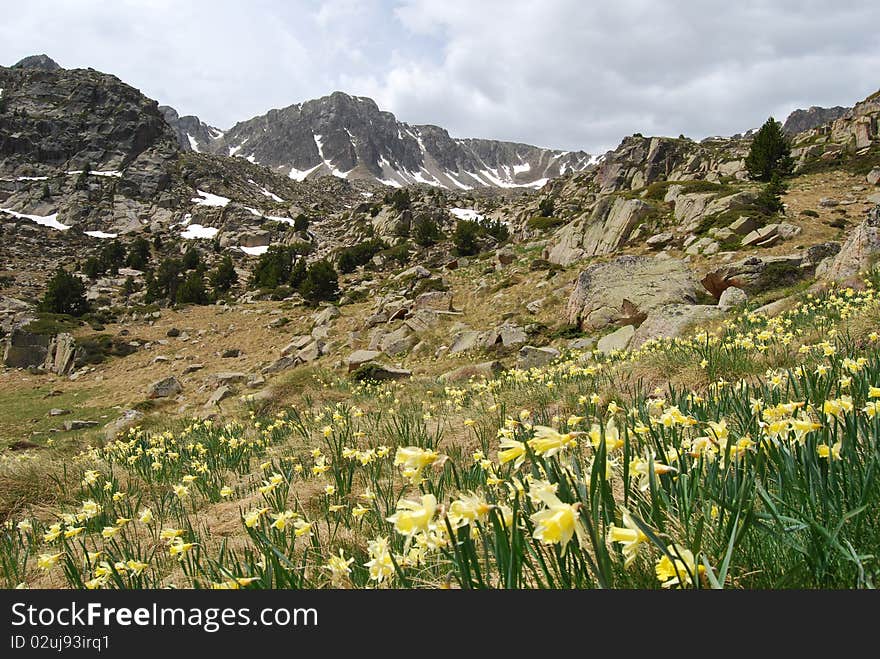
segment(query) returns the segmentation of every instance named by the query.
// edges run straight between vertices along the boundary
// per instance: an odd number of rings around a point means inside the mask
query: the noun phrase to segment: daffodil
[[[568,504],[561,501],[554,494],[542,493],[542,500],[547,507],[542,510],[531,515],[530,519],[535,526],[533,537],[545,544],[560,544],[564,553],[572,537],[577,532],[580,540],[581,533],[579,515],[580,503]]]
[[[665,553],[658,561],[655,567],[656,575],[663,588],[680,587],[693,584],[694,575],[702,575],[706,568],[702,565],[697,566],[693,553],[687,549],[681,548],[676,545],[668,545]]]
[[[251,511],[245,516],[244,521],[245,525],[249,528],[255,527],[262,517],[264,515],[269,512],[269,509],[264,507],[265,508],[258,509]]]
[[[39,555],[37,565],[41,570],[48,570],[55,566],[64,554],[64,552],[58,552],[60,553],[52,554],[45,553]]]
[[[138,518],[139,522],[146,524],[150,524],[153,520],[153,516],[152,512],[150,508],[145,508],[140,511]]]
[[[185,554],[192,550],[192,548],[196,546],[196,543],[188,543],[179,538],[175,538],[169,546],[169,553],[171,557],[176,557],[180,560],[182,560]]]
[[[395,571],[393,561],[391,556],[387,538],[380,537],[368,542],[368,553],[370,560],[363,565],[368,568],[370,579],[380,584],[393,576]]]
[[[457,528],[468,525],[478,520],[485,519],[492,507],[481,495],[472,493],[466,493],[459,496],[459,498],[452,502],[449,508],[448,517],[453,528]]]
[[[422,474],[425,467],[432,465],[440,458],[439,454],[435,451],[412,446],[398,448],[395,455],[394,466],[401,466],[401,472],[403,476],[409,478],[412,485],[419,485],[423,479]]]
[[[165,528],[160,531],[159,538],[166,541],[172,541],[176,538],[178,538],[184,534],[184,530],[181,529]]]
[[[648,538],[633,520],[628,510],[623,507],[622,518],[623,527],[619,527],[615,525],[610,525],[608,535],[609,541],[621,544],[624,557],[624,567],[628,569],[637,556],[641,544],[647,542]]]
[[[817,445],[817,452],[819,457],[825,459],[838,460],[842,459],[840,454],[842,446],[842,442],[837,440],[830,448],[827,444],[823,443]]]
[[[508,438],[502,438],[500,444],[500,449],[498,452],[498,460],[501,465],[511,461],[514,461],[514,468],[518,469],[524,461],[526,456],[526,447],[524,443],[519,441]]]
[[[395,514],[386,519],[394,525],[396,531],[402,535],[411,536],[419,532],[426,532],[432,520],[437,507],[436,497],[432,494],[426,494],[421,497],[420,501],[402,500],[398,502]]]
[[[345,558],[343,551],[340,547],[338,555],[331,555],[327,563],[324,567],[331,573],[331,581],[334,585],[338,585],[342,583],[347,579],[351,572],[350,565],[354,562],[354,558]]]

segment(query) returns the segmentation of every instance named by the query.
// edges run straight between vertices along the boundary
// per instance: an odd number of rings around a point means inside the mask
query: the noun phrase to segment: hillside
[[[63,70],[39,59],[0,72],[0,326],[4,345],[0,389],[0,579],[5,587],[390,587],[859,588],[876,586],[880,493],[877,413],[880,259],[880,92],[790,138],[794,164],[776,207],[765,183],[751,179],[745,166],[754,135],[701,140],[632,134],[585,169],[561,168],[539,189],[377,184],[367,153],[395,153],[395,172],[415,172],[431,158],[454,175],[481,159],[491,170],[520,155],[538,170],[549,156],[498,143],[453,140],[439,128],[416,126],[395,141],[396,120],[363,99],[336,95],[220,131],[161,107],[115,77],[89,70]],[[57,314],[41,303],[59,269],[82,288],[88,308]],[[320,166],[346,134],[352,161],[334,155],[325,166],[368,176],[290,177],[289,167]],[[297,161],[277,145],[280,126],[322,137]],[[339,112],[387,122],[390,142],[374,143]]]

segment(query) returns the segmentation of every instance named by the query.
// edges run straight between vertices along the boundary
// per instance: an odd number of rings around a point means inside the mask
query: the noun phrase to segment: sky
[[[705,136],[735,134],[760,125],[770,114],[781,120],[795,108],[854,104],[880,88],[880,4],[875,0],[736,0],[325,0],[29,0],[25,3],[0,0],[6,7],[0,26],[0,64],[8,66],[29,54],[46,53],[66,68],[89,67],[116,75],[150,97],[222,129],[273,109],[340,91],[370,97],[404,122],[441,125],[455,137],[482,137],[599,154],[614,147],[628,134]]]

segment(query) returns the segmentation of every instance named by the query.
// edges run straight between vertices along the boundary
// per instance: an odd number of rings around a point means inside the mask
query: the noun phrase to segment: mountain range
[[[568,172],[582,171],[593,161],[588,153],[553,150],[525,144],[483,139],[460,139],[451,137],[445,129],[432,125],[411,125],[400,121],[390,112],[382,111],[372,99],[337,91],[327,96],[278,109],[239,123],[225,131],[209,126],[195,116],[179,116],[176,110],[165,105],[160,108],[176,133],[182,149],[244,158],[254,163],[266,166],[297,181],[310,177],[333,175],[341,178],[370,179],[394,187],[420,183],[442,188],[468,190],[480,187],[514,188],[521,187],[539,188],[552,178]]]

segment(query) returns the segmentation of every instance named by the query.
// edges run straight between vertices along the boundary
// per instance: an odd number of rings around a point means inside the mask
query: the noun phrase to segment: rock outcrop
[[[621,256],[607,263],[591,265],[580,273],[567,304],[566,314],[569,324],[579,326],[584,330],[595,330],[611,324],[635,324],[641,321],[650,310],[661,305],[675,303],[694,304],[697,298],[698,284],[685,264],[677,260],[630,256]]]
[[[875,206],[867,215],[866,219],[854,230],[822,275],[826,279],[840,281],[856,275],[870,268],[875,264],[880,253],[880,206]]]

